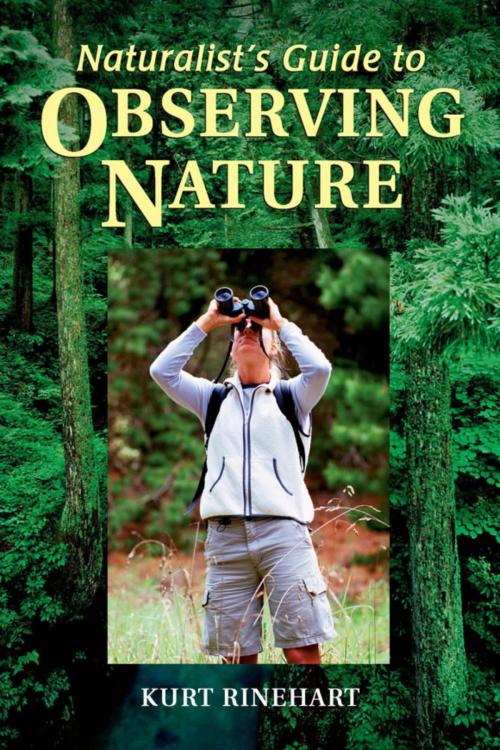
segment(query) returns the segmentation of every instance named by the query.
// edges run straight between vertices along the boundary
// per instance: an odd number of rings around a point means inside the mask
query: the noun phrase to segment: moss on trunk
[[[79,193],[80,185],[78,158],[64,158],[57,172],[54,185],[55,264],[58,331],[62,403],[62,413],[66,474],[66,499],[61,521],[61,532],[69,547],[68,561],[66,571],[67,593],[72,609],[78,611],[90,603],[98,584],[102,562],[101,527],[99,516],[99,489],[94,453],[83,295],[83,280],[80,254],[79,231]],[[66,0],[54,0],[53,9],[54,53],[59,57],[70,60],[74,49],[73,26]],[[60,110],[60,120],[78,133],[78,111],[75,97],[65,97]]]
[[[450,386],[446,361],[441,354],[411,355],[407,364],[407,402],[406,429],[408,472],[408,498],[412,592],[413,640],[416,675],[417,728],[419,748],[440,748],[443,730],[458,707],[466,701],[466,663],[464,645],[459,567],[455,528],[455,503],[451,447]]]

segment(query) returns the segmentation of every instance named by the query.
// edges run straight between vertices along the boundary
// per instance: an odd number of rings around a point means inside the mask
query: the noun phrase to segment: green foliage
[[[497,311],[500,305],[500,288],[497,281],[500,275],[499,230],[500,224],[498,217],[490,208],[472,206],[470,196],[445,198],[440,208],[432,212],[441,226],[442,244],[433,243],[424,247],[415,247],[412,259],[397,253],[393,259],[393,282],[394,338],[397,352],[403,353],[416,345],[425,349],[455,350],[476,345],[487,347],[498,341],[498,320]]]
[[[68,561],[67,551],[59,536],[60,519],[64,504],[65,470],[61,430],[60,395],[56,313],[53,296],[50,191],[48,176],[57,159],[43,144],[40,129],[40,115],[43,99],[53,90],[73,84],[75,76],[66,62],[52,58],[47,50],[45,27],[33,23],[33,9],[29,3],[15,3],[16,24],[28,15],[31,31],[3,27],[0,31],[0,112],[3,135],[0,159],[4,179],[1,205],[4,250],[0,263],[0,328],[2,335],[0,354],[2,362],[0,408],[1,447],[0,454],[3,493],[0,529],[2,544],[0,619],[6,647],[1,656],[0,744],[15,741],[20,729],[14,718],[28,707],[31,714],[50,710],[56,719],[69,698],[71,659],[61,647],[61,653],[48,653],[47,639],[69,617],[63,597],[64,571]],[[84,267],[87,287],[86,312],[94,391],[94,415],[96,427],[101,429],[95,447],[100,469],[101,497],[105,498],[106,441],[102,431],[105,426],[105,390],[96,387],[104,378],[105,311],[106,261],[101,248],[96,252],[86,251]],[[13,308],[13,249],[19,220],[15,198],[15,170],[29,173],[34,188],[26,220],[33,227],[33,332],[19,334]],[[82,650],[88,654],[88,643]]]
[[[367,357],[360,369],[351,367],[349,361],[344,359],[337,364],[324,398],[325,402],[331,404],[332,418],[327,433],[315,427],[315,440],[319,445],[323,473],[328,488],[337,492],[349,484],[359,493],[385,494],[387,485],[387,416],[389,399],[386,375],[378,374],[378,367]],[[337,232],[333,249],[318,267],[317,284],[321,292],[319,299],[321,305],[335,316],[344,348],[348,352],[352,346],[350,340],[359,341],[356,345],[367,353],[371,348],[367,338],[374,335],[383,339],[387,326],[388,262],[368,240],[371,224],[350,224]]]
[[[413,90],[409,112],[409,136],[402,139],[389,123],[379,128],[384,134],[383,141],[372,140],[370,147],[377,152],[386,153],[388,148],[400,158],[402,174],[411,175],[414,170],[424,170],[438,166],[446,170],[448,180],[459,179],[457,167],[461,160],[469,153],[486,155],[498,148],[498,113],[494,110],[486,109],[484,100],[479,91],[460,80],[456,73],[437,75],[424,71],[410,73],[393,85],[389,98],[399,103],[400,97],[395,90],[408,89]],[[447,121],[448,114],[462,115],[460,138],[432,138],[419,126],[418,115],[418,104],[425,93],[440,88],[456,88],[460,94],[460,104],[452,104],[449,97],[436,97],[433,103],[431,120],[437,132],[447,133],[450,126]],[[400,109],[400,105],[396,104],[396,109]]]
[[[54,534],[64,499],[64,462],[61,441],[54,424],[47,420],[32,407],[34,390],[39,379],[32,363],[25,359],[23,364],[36,376],[24,383],[17,381],[19,370],[13,370],[17,376],[9,384],[11,392],[2,394],[1,403],[2,444],[0,458],[0,465],[4,481],[4,497],[1,523],[3,549],[1,575],[3,593],[0,603],[0,622],[6,637],[7,652],[2,661],[3,697],[0,708],[0,715],[5,722],[12,709],[18,709],[29,700],[36,700],[34,693],[43,678],[37,669],[38,657],[36,650],[29,647],[32,643],[31,628],[38,623],[55,624],[65,611],[57,590],[52,587],[53,576],[64,567],[66,557],[64,547]],[[6,364],[14,351],[10,347],[4,358]],[[16,352],[18,362],[24,358],[20,352]],[[12,395],[20,393],[20,397],[17,401]],[[51,679],[51,671],[45,677]]]
[[[457,487],[460,499],[464,506],[474,504],[469,492],[473,481],[475,485],[475,493],[484,496],[485,501],[494,501],[495,489],[499,483],[498,460],[500,448],[497,432],[497,425],[500,412],[498,402],[498,391],[500,384],[500,357],[496,351],[476,351],[470,354],[465,354],[451,361],[451,375],[453,391],[454,465],[457,476]]]
[[[391,419],[390,442],[390,472],[391,508],[398,508],[406,504],[405,484],[406,480],[406,444],[403,429],[403,423],[406,391],[405,386],[404,368],[392,358],[390,366],[390,413]]]
[[[385,378],[362,371],[337,367],[328,387],[325,398],[333,402],[335,413],[330,431],[331,441],[330,453],[332,457],[325,466],[324,474],[329,488],[338,492],[347,484],[352,485],[358,494],[363,492],[383,494],[387,484],[387,414],[389,399],[389,394]]]
[[[31,174],[48,175],[50,166],[57,163],[57,157],[44,145],[39,124],[42,97],[60,88],[74,85],[74,75],[67,62],[52,58],[45,47],[33,33],[25,30],[15,30],[3,26],[0,30],[0,112],[6,137],[2,142],[0,153],[0,166],[4,168],[27,171]]]
[[[342,245],[336,247],[336,253],[343,263],[339,272],[328,266],[323,267],[318,278],[318,285],[322,291],[320,300],[326,309],[344,309],[345,324],[352,330],[371,328],[377,329],[385,324],[387,319],[388,274],[388,265],[387,260],[371,252],[369,248],[346,240]]]
[[[111,353],[109,366],[110,390],[111,463],[118,473],[111,485],[111,529],[118,531],[121,524],[144,521],[146,534],[161,538],[173,535],[181,542],[182,530],[190,520],[183,513],[192,497],[203,461],[203,445],[201,428],[197,419],[172,403],[150,379],[149,365],[167,340],[181,331],[180,321],[191,320],[199,309],[200,302],[224,282],[224,265],[216,251],[209,250],[201,252],[186,249],[178,253],[145,251],[135,251],[133,264],[128,264],[124,255],[113,257],[110,267],[111,289],[110,307]],[[218,357],[222,357],[222,347],[216,342],[215,352],[207,354],[211,366],[215,371]],[[151,492],[155,495],[165,485],[165,490],[151,503],[147,499]],[[130,545],[134,541],[130,537],[126,543]]]
[[[492,517],[491,506],[491,502],[484,497],[480,496],[470,504],[459,508],[458,513],[456,530],[458,535],[463,535],[474,539],[484,533],[490,534],[498,544],[500,540],[500,527],[498,518]]]
[[[457,747],[462,747],[471,750],[492,750],[498,746],[498,740],[492,719],[497,709],[499,700],[498,691],[489,687],[495,685],[495,673],[491,668],[481,669],[474,664],[470,664],[469,673],[468,706],[463,710],[458,712],[454,718],[454,724],[456,728],[454,741],[446,741],[442,746],[447,750],[453,750]]]
[[[363,692],[364,697],[355,713],[349,717],[349,729],[346,750],[405,750],[414,747],[414,740],[411,728],[411,691],[401,680],[398,674],[391,673],[390,679],[384,669],[372,669],[367,684]]]
[[[0,735],[4,741],[14,738],[15,732],[8,728],[10,713],[30,704],[31,709],[41,701],[48,708],[53,707],[70,690],[66,667],[52,666],[39,656],[37,632],[42,628],[54,627],[67,615],[61,593],[61,582],[67,558],[65,546],[57,537],[64,500],[64,458],[60,432],[60,399],[57,364],[50,355],[52,324],[45,328],[43,315],[37,319],[37,332],[33,335],[12,335],[0,348],[2,363],[2,393],[0,397],[0,426],[2,437],[0,452],[0,469],[3,479],[3,506],[0,520],[2,540],[2,564],[0,574],[3,594],[0,598],[0,621],[7,649],[1,660],[2,678],[2,699],[0,703],[0,719],[5,728]],[[106,445],[102,438],[96,447],[105,459]],[[101,477],[104,490],[105,478]]]
[[[493,653],[498,654],[500,650],[500,645],[498,637],[498,619],[500,612],[500,600],[499,593],[500,574],[494,570],[492,563],[483,557],[470,559],[467,564],[467,575],[468,581],[475,590],[477,603],[471,606],[465,616],[466,623],[482,641],[487,651]]]

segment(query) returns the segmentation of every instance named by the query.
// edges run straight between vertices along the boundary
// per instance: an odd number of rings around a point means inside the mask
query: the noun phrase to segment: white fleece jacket
[[[303,477],[293,429],[280,410],[272,392],[277,381],[274,375],[269,383],[250,388],[243,388],[237,376],[226,381],[233,386],[230,393],[223,402],[211,435],[207,452],[207,474],[200,507],[201,518],[226,515],[252,517],[261,516],[280,516],[293,517],[302,522],[311,522],[314,512],[312,502]],[[195,377],[184,370],[184,366],[206,335],[194,322],[186,331],[169,344],[151,365],[150,374],[169,397],[196,414],[203,425],[214,384],[207,379]],[[317,346],[294,323],[288,322],[280,330],[280,337],[298,363],[301,373],[289,381],[299,421],[305,433],[309,433],[310,413],[323,394],[330,376],[331,365]],[[308,455],[310,438],[303,438]]]

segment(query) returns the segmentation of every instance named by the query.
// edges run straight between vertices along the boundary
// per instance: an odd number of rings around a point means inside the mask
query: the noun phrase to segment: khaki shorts
[[[320,571],[316,555],[307,526],[291,519],[245,519],[233,518],[227,525],[217,519],[209,519],[205,549],[207,576],[204,598],[205,618],[203,632],[203,649],[206,653],[228,657],[250,655],[262,651],[261,628],[264,593],[269,604],[276,648],[296,648],[327,641],[336,636],[326,585]]]

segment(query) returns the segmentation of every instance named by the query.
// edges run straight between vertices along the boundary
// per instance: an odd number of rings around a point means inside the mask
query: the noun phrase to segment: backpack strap
[[[208,447],[208,442],[223,401],[227,396],[231,390],[232,386],[217,383],[214,387],[207,406],[204,429],[205,437],[205,447]]]
[[[308,437],[309,435],[302,430],[297,416],[294,399],[291,390],[289,381],[283,380],[279,380],[274,389],[274,393],[278,406],[283,414],[289,421],[293,429],[299,454],[302,472],[304,472],[306,467],[306,461],[305,448],[301,436]]]
[[[210,436],[221,407],[222,403],[229,393],[232,387],[221,384],[216,384],[211,394],[207,407],[204,429],[205,435],[205,449],[207,449]],[[193,498],[187,508],[185,514],[192,512],[200,498],[203,491],[207,469],[207,459],[205,458],[200,478]]]

